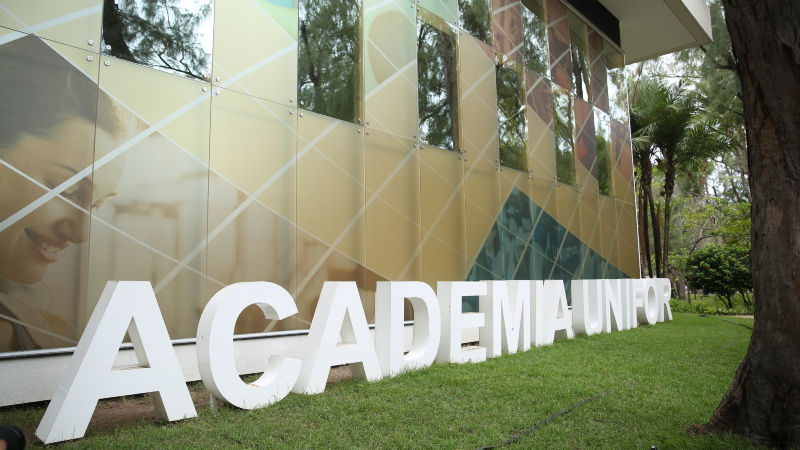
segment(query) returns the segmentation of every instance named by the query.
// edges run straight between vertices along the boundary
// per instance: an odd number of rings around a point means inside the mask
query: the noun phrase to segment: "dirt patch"
[[[112,431],[118,427],[126,427],[144,423],[148,423],[162,425],[168,422],[160,418],[156,413],[149,395],[136,395],[102,400],[98,402],[87,430],[87,435],[102,433]],[[187,383],[194,405],[197,410],[210,407],[210,393],[200,381]],[[353,378],[349,365],[331,368],[326,386],[331,386]],[[36,428],[21,428],[29,443],[41,444],[41,442],[35,435]],[[38,402],[27,406],[32,408],[46,406],[48,402]],[[44,409],[41,409],[41,414],[44,415]],[[247,376],[248,380],[255,377]]]

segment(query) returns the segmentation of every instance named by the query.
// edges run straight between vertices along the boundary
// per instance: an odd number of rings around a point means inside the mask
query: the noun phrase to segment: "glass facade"
[[[237,321],[235,333],[264,333],[308,329],[324,281],[356,281],[369,321],[373,321],[376,282],[388,280],[421,280],[432,285],[445,280],[617,278],[639,276],[634,179],[623,54],[559,0],[422,0],[416,3],[405,0],[239,0],[188,2],[53,2],[0,2],[9,14],[0,15],[0,81],[9,88],[0,105],[0,353],[76,346],[108,279],[141,280],[152,284],[172,339],[193,338],[205,303],[224,286],[243,281],[271,281],[291,292],[300,313],[286,320],[272,320],[252,306]],[[476,299],[466,299],[463,309],[477,310]]]

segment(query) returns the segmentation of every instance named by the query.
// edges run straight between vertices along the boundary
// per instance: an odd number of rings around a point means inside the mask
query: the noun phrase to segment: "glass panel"
[[[624,56],[617,49],[607,42],[605,45],[608,80],[609,110],[611,117],[622,122],[627,125],[629,123],[628,96],[627,85],[624,66]]]
[[[598,109],[594,109],[596,136],[597,159],[599,192],[604,195],[609,196],[614,195],[613,176],[613,171],[614,165],[612,161],[611,148],[611,120],[609,116]]]
[[[296,106],[295,100],[297,89],[297,57],[298,13],[297,2],[237,0],[225,0],[217,3],[214,20],[215,33],[214,46],[213,83],[219,86],[259,97],[286,105]],[[244,41],[249,45],[241,45]]]
[[[365,202],[365,161],[363,129],[355,125],[301,110],[303,116],[298,118],[297,169],[297,225],[298,229],[297,260],[297,282],[298,328],[307,328],[313,316],[323,281],[357,281],[363,302],[366,297],[366,237],[364,212]]]
[[[367,277],[369,286],[372,278],[396,281],[418,281],[422,279],[420,183],[420,170],[418,152],[415,142],[379,132],[372,132],[365,137],[366,165],[366,191],[367,199],[366,222]],[[367,306],[367,317],[370,322],[374,314],[374,292],[368,289]]]
[[[2,41],[7,42],[26,36],[22,33],[34,34],[42,38],[80,48],[89,51],[100,52],[100,44],[101,28],[103,17],[102,10],[103,0],[81,0],[63,1],[41,0],[1,0],[0,5],[0,26],[10,29],[6,30],[0,29],[0,35],[5,35]],[[10,30],[17,30],[23,32],[10,34]]]
[[[523,0],[522,15],[524,43],[524,58],[526,66],[541,75],[545,76],[549,76],[548,64],[549,58],[547,36],[547,31],[546,18],[543,5],[541,0]]]
[[[460,27],[471,35],[490,45],[493,45],[492,34],[492,17],[491,0],[459,0]]]
[[[582,271],[580,275],[580,279],[587,279],[592,280],[604,278],[605,267],[607,263],[601,255],[592,249],[588,249],[583,265]]]
[[[460,50],[460,80],[462,125],[462,138],[460,142],[459,149],[464,152],[464,157],[469,159],[476,158],[495,164],[499,163],[498,135],[497,92],[495,73],[495,54],[490,46],[477,39],[467,35],[462,35]]]
[[[528,172],[527,135],[526,104],[524,70],[522,65],[513,60],[508,60],[506,56],[498,53],[498,61],[496,65],[496,82],[498,111],[500,163],[506,166],[522,171]]]
[[[557,185],[558,201],[558,214],[557,219],[560,224],[579,239],[583,238],[580,218],[581,212],[579,207],[580,203],[580,194],[577,187],[568,185]]]
[[[567,7],[560,0],[546,0],[547,27],[548,31],[549,53],[549,65],[551,78],[553,82],[570,91],[572,90],[572,67],[570,47],[570,33]]]
[[[458,37],[457,32],[445,21],[424,10],[419,11],[417,23],[418,92],[419,130],[421,142],[451,150],[458,147],[457,137],[459,120],[457,99],[458,95],[457,49]]]
[[[608,85],[608,78],[606,66],[605,45],[605,40],[597,31],[589,26],[588,39],[588,43],[591,78],[592,102],[598,108],[607,113],[609,112],[609,105],[607,83]]]
[[[467,269],[466,246],[466,221],[464,187],[464,170],[463,163],[455,153],[432,147],[427,147],[420,151],[420,179],[422,234],[423,281],[433,286],[440,280],[463,280]]]
[[[459,5],[457,0],[418,0],[418,5],[453,26],[457,26],[459,14],[458,9]]]
[[[530,170],[534,175],[556,180],[556,167],[555,144],[553,113],[553,96],[550,82],[536,72],[526,68],[526,82],[527,90],[526,95],[528,131],[528,148],[530,155]]]
[[[102,44],[103,54],[150,67],[187,78],[210,82],[213,40],[213,0],[193,2],[178,0],[169,0],[158,2],[147,0],[128,0],[113,3],[115,8],[104,8]]]
[[[219,286],[219,280],[207,280],[208,195],[211,92],[203,92],[204,83],[171,75],[117,59],[108,66],[101,65],[100,89],[119,102],[117,112],[108,112],[112,118],[128,125],[128,131],[114,140],[98,132],[95,143],[93,204],[103,204],[92,216],[86,319],[90,316],[108,280],[140,280],[152,283],[171,339],[195,337],[200,314],[206,302],[206,282]],[[114,186],[113,190],[101,186]],[[112,58],[102,57],[104,62]],[[157,129],[150,125],[158,123]]]
[[[0,45],[0,83],[6,87],[0,107],[0,239],[0,315],[23,322],[18,324],[0,317],[0,352],[17,351],[75,346],[85,325],[85,281],[88,269],[90,210],[101,205],[92,203],[92,181],[91,174],[98,96],[99,57],[87,62],[86,51],[54,43],[46,43],[34,35],[28,35]],[[111,119],[119,107],[103,92],[99,107],[103,119],[97,125],[97,134],[112,141],[128,132],[120,122]],[[98,179],[96,189],[109,194],[115,191],[116,183]],[[33,203],[48,193],[54,196],[36,208]],[[66,234],[62,225],[69,227]]]
[[[566,229],[558,223],[556,217],[558,213],[557,191],[553,181],[533,176],[531,180],[532,196],[535,204],[541,208],[541,214],[534,221],[534,231],[531,245],[535,251],[542,255],[553,262],[557,257],[560,246],[566,232]]]
[[[486,248],[491,231],[499,219],[500,210],[502,206],[500,196],[500,173],[497,166],[491,163],[474,159],[469,159],[465,166],[466,220],[467,254],[468,258],[482,265],[496,275],[502,279],[504,271],[500,230],[494,230],[498,241],[496,246],[492,246],[488,255],[488,259],[481,259],[481,254]]]
[[[576,182],[576,172],[573,134],[574,130],[573,99],[571,94],[564,89],[558,86],[553,86],[553,104],[557,177],[558,182],[574,185]]]
[[[222,91],[220,95],[213,95],[210,150],[211,172],[209,183],[209,216],[211,239],[208,245],[208,299],[225,285],[248,281],[267,281],[280,285],[291,293],[295,293],[296,283],[295,275],[297,242],[296,217],[296,167],[293,163],[297,140],[297,114],[289,114],[289,107],[230,91]],[[258,307],[247,308],[239,318],[235,330],[236,334],[297,329],[295,316],[280,321],[268,320]],[[254,201],[248,201],[249,195],[255,195]]]
[[[631,138],[630,129],[621,122],[611,119],[611,134],[613,154],[616,164],[614,174],[614,178],[615,194],[619,200],[625,201],[631,203],[635,201],[634,183],[635,183],[632,155]]]
[[[619,267],[623,272],[629,276],[639,278],[639,268],[638,233],[637,229],[636,212],[634,205],[623,202],[616,203],[619,220],[618,224],[619,242]]]
[[[407,0],[395,0],[365,9],[364,19],[366,41],[365,62],[365,78],[364,82],[366,127],[411,139],[416,137],[418,130],[417,105],[416,20],[416,7],[409,8]]]
[[[577,165],[578,183],[582,189],[592,191],[596,193],[598,189],[598,172],[596,163],[597,155],[595,132],[594,114],[591,104],[579,98],[575,98],[576,146],[576,158],[581,163]]]
[[[602,256],[610,263],[614,265],[619,264],[617,233],[617,220],[616,204],[614,199],[610,197],[600,197],[600,209]]]
[[[584,100],[590,103],[592,98],[591,89],[590,63],[588,55],[587,34],[587,26],[585,22],[570,10],[569,15],[570,45],[572,68],[572,83],[575,96]]]
[[[540,216],[540,208],[534,204],[530,197],[530,181],[527,174],[514,171],[503,171],[501,175],[501,193],[505,199],[499,220],[506,238],[503,242],[503,248],[505,256],[505,279],[530,279],[533,269],[533,261],[532,252],[525,252],[532,236],[535,217]],[[506,193],[509,186],[512,192]]]
[[[602,253],[601,221],[599,217],[600,211],[600,196],[596,191],[582,190],[580,194],[580,206],[582,239],[589,248],[598,253]]]
[[[300,101],[300,106],[314,112],[350,122],[358,123],[362,120],[361,104],[363,76],[361,68],[363,45],[361,38],[361,2],[340,0],[299,0],[298,97]]]
[[[523,63],[523,43],[522,10],[521,3],[517,0],[493,0],[493,25],[495,40],[495,47],[497,51],[503,54],[508,58]]]

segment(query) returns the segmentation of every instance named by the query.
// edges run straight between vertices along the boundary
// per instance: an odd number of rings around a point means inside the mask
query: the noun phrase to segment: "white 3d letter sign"
[[[145,393],[150,393],[157,412],[166,420],[173,421],[197,416],[150,283],[138,281],[109,281],[106,286],[39,426],[35,434],[45,443],[50,443],[83,437],[99,399]],[[137,367],[112,368],[127,329],[139,363]]]
[[[278,402],[291,392],[311,394],[324,392],[331,366],[349,364],[354,378],[375,380],[439,362],[481,362],[491,357],[553,343],[556,338],[573,338],[575,334],[591,334],[623,330],[671,319],[669,279],[621,280],[572,280],[573,308],[569,308],[562,280],[439,282],[436,293],[423,282],[377,282],[375,302],[375,340],[373,344],[356,282],[325,282],[305,342],[302,360],[270,355],[262,376],[248,385],[240,379],[234,359],[234,327],[239,316],[249,305],[258,305],[268,319],[282,320],[299,312],[292,297],[284,288],[269,282],[238,283],[223,288],[207,304],[200,319],[196,343],[197,361],[202,380],[214,397],[242,409],[259,408]],[[150,392],[156,412],[169,421],[197,416],[150,282],[110,281],[106,286],[35,435],[47,443],[83,437],[99,399]],[[139,365],[132,367],[113,367],[126,330],[130,336]],[[414,312],[413,338],[410,352],[404,356],[404,298],[411,302]],[[462,329],[479,328],[480,347],[462,347]],[[462,303],[465,296],[479,296],[479,312],[462,313]]]
[[[372,381],[381,378],[381,372],[357,287],[356,282],[325,282],[315,312],[303,354],[303,363],[298,380],[294,388],[294,392],[312,394],[324,392],[330,368],[336,365],[350,364],[353,377]],[[341,333],[342,343],[337,345],[338,338]]]
[[[480,346],[486,348],[487,356],[491,358],[501,356],[502,352],[515,353],[519,350],[526,351],[530,348],[530,321],[531,317],[530,306],[530,281],[525,280],[521,281],[485,281],[489,287],[486,295],[481,295],[479,301],[479,310],[485,314],[485,326],[480,329]]]
[[[234,328],[238,317],[245,308],[251,305],[259,305],[265,313],[267,319],[281,320],[296,314],[298,310],[292,297],[286,290],[276,284],[265,282],[250,282],[230,285],[217,292],[205,308],[199,322],[197,337],[197,351],[198,365],[203,383],[215,397],[242,409],[251,409],[265,406],[278,402],[288,394],[297,381],[301,366],[301,360],[272,355],[262,376],[251,384],[244,383],[240,378],[235,366],[233,347]]]
[[[436,295],[429,285],[422,282],[377,282],[375,309],[376,348],[383,376],[392,376],[406,369],[415,369],[427,367],[433,363],[438,350],[441,332],[441,315]],[[414,332],[411,350],[404,356],[404,301],[407,297],[411,303],[414,313]]]
[[[487,282],[439,282],[437,292],[442,318],[441,340],[436,359],[439,362],[452,362],[456,363],[473,362],[481,362],[486,360],[486,348],[480,347],[469,347],[461,349],[461,329],[483,327],[485,323],[485,317],[483,313],[462,313],[462,299],[466,296],[474,296],[487,295]]]

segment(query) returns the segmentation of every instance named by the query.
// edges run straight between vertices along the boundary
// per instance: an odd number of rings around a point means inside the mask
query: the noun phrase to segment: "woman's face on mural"
[[[18,220],[0,233],[0,276],[19,284],[33,284],[41,281],[48,266],[58,260],[60,253],[71,245],[84,243],[89,237],[89,211],[100,206],[105,200],[116,194],[116,189],[123,163],[121,159],[109,164],[102,177],[86,176],[70,186],[61,193],[61,198],[53,198]],[[85,120],[75,118],[66,121],[47,139],[25,134],[13,148],[3,150],[0,156],[4,161],[41,185],[37,185],[6,167],[1,168],[6,175],[0,177],[0,217],[4,220],[21,210],[46,193],[42,186],[52,190],[91,165],[94,142],[95,124]],[[116,140],[110,134],[97,128],[97,140]]]

